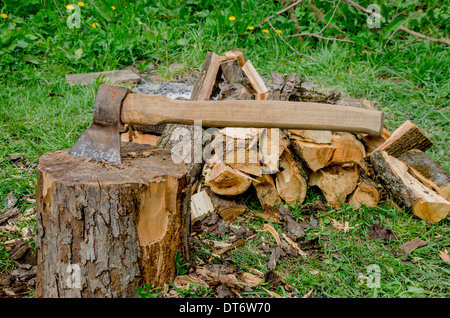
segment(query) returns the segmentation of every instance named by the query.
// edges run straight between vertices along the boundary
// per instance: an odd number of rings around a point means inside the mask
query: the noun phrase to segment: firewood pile
[[[204,220],[212,211],[226,220],[232,220],[248,210],[243,198],[248,191],[254,191],[262,207],[267,210],[282,203],[293,204],[303,204],[309,188],[316,187],[322,192],[327,205],[338,210],[345,204],[350,204],[355,210],[362,206],[373,207],[386,201],[411,209],[415,216],[434,224],[448,216],[450,209],[450,176],[424,152],[434,145],[420,128],[410,121],[406,121],[392,132],[384,128],[382,136],[378,138],[367,135],[333,131],[241,128],[219,127],[211,132],[202,129],[201,149],[194,146],[196,137],[192,126],[170,124],[141,132],[137,126],[126,136],[126,140],[137,142],[150,140],[160,147],[171,150],[185,160],[191,177],[191,224]],[[332,104],[338,107],[359,107],[375,109],[368,100],[344,98],[340,93],[332,90],[317,90],[308,86],[299,74],[283,74],[272,72],[268,86],[250,62],[238,51],[230,51],[221,56],[210,52],[192,93],[191,100],[241,100],[245,99],[316,102]],[[201,162],[191,160],[200,156]]]

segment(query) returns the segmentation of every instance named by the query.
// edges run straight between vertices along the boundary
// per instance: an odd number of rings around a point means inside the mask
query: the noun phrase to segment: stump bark
[[[136,287],[146,283],[160,286],[176,277],[175,255],[179,250],[184,256],[187,205],[185,189],[188,182],[188,173],[183,163],[175,164],[171,159],[169,151],[147,145],[130,143],[122,149],[122,164],[104,162],[70,155],[64,150],[46,154],[41,157],[37,171],[37,236],[38,258],[36,284],[36,297],[118,297],[123,298],[136,297]]]

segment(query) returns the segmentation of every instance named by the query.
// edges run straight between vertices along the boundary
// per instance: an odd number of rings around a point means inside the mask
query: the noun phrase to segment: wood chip
[[[450,263],[450,257],[447,251],[448,250],[443,250],[445,251],[439,251],[439,255],[442,260],[447,263]]]
[[[264,230],[270,232],[273,236],[275,239],[277,243],[277,245],[281,245],[281,241],[277,232],[273,227],[268,224],[265,224],[264,226]]]

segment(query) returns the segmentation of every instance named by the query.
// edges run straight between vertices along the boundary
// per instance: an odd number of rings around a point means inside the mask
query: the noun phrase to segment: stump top
[[[159,178],[163,178],[166,176],[171,176],[175,178],[179,178],[186,174],[187,171],[184,163],[176,164],[172,159],[170,151],[153,146],[134,143],[127,143],[122,146],[122,164],[110,162],[98,161],[90,158],[74,156],[68,154],[69,149],[44,154],[40,159],[38,169],[60,182],[77,184],[94,185],[111,185],[147,182],[152,181],[157,182]]]

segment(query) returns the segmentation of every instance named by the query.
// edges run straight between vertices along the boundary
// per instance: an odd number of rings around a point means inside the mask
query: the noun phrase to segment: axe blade
[[[80,137],[68,153],[71,155],[92,158],[96,160],[103,160],[111,162],[121,163],[121,141],[120,134],[123,130],[123,125],[120,120],[120,114],[122,103],[129,91],[128,88],[102,84],[97,93],[94,109],[94,116],[92,124],[88,128]]]

